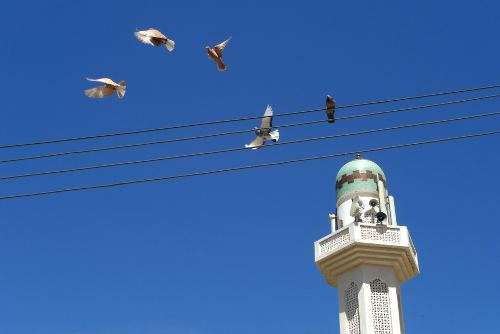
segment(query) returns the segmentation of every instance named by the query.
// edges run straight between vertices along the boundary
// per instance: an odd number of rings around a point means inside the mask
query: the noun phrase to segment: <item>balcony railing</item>
[[[315,255],[316,261],[330,254],[338,251],[351,244],[356,242],[395,247],[408,247],[416,261],[417,253],[410,236],[406,227],[402,226],[390,226],[379,224],[372,224],[360,223],[358,224],[352,223],[339,230],[315,242]]]

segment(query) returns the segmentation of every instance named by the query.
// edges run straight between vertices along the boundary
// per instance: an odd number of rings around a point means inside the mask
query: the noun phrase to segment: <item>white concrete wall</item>
[[[351,200],[347,200],[340,204],[337,208],[337,225],[340,229],[343,226],[345,226],[350,223],[354,222],[354,217],[351,217],[350,212],[352,202]],[[374,196],[366,196],[360,195],[360,200],[363,202],[364,206],[364,210],[368,210],[370,208],[369,201],[372,199],[377,199],[378,201],[378,198]],[[341,226],[341,221],[343,222]]]
[[[390,334],[404,334],[402,320],[402,315],[400,315],[400,309],[398,294],[400,288],[392,268],[388,267],[368,265],[361,265],[356,268],[340,276],[338,280],[339,313],[340,331],[341,334],[350,334],[346,311],[346,292],[351,282],[355,282],[359,288],[358,298],[360,322],[360,334],[371,334],[375,333],[372,312],[371,293],[370,284],[373,280],[378,279],[387,284],[388,290],[389,307],[390,311],[389,314],[391,326]]]
[[[348,224],[354,222],[354,217],[351,217],[350,212],[352,200],[346,200],[337,207],[336,225],[337,225],[339,229]],[[384,223],[393,226],[397,226],[396,214],[394,200],[394,196],[388,196],[386,202],[389,208],[389,212],[386,213],[388,217]],[[372,199],[375,199],[380,202],[379,198],[372,195],[368,195],[359,195],[360,200],[363,202],[365,211],[370,209],[369,201]],[[334,232],[333,228],[331,232]]]

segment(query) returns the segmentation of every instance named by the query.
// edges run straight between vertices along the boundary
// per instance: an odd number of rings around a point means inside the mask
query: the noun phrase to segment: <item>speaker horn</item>
[[[383,222],[387,217],[387,216],[383,211],[382,213],[381,211],[377,213],[376,216],[376,217],[379,222]]]

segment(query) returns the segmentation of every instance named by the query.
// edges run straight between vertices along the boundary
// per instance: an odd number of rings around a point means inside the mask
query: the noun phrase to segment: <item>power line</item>
[[[259,119],[263,116],[253,116],[247,117],[194,123],[139,130],[92,135],[59,139],[48,140],[4,145],[0,146],[0,149],[20,147],[59,143],[64,142],[85,140],[112,137],[162,131],[185,128],[242,121]],[[405,101],[426,98],[442,96],[470,92],[500,88],[500,85],[492,85],[466,89],[443,92],[407,97],[361,103],[341,106],[337,106],[336,109],[350,108]],[[316,109],[312,109],[279,114],[275,114],[274,117],[278,117],[296,115],[322,111],[326,108],[318,108]]]
[[[89,166],[67,169],[38,172],[6,176],[1,176],[0,180],[16,179],[29,177],[50,175],[91,170],[131,165],[148,163],[194,157],[233,152],[241,151],[251,149],[246,147],[239,147],[235,148],[225,149],[171,156],[161,157],[151,159],[131,161],[107,164]],[[425,122],[389,127],[355,132],[325,136],[287,141],[268,146],[263,146],[263,148],[269,147],[268,148],[286,145],[317,141],[343,137],[361,135],[410,128],[460,121],[478,118],[495,116],[500,115],[500,112],[480,114],[449,119]]]
[[[253,128],[252,130],[241,130],[208,134],[204,135],[177,138],[139,143],[134,144],[120,145],[100,148],[79,150],[54,153],[35,156],[31,156],[0,160],[0,163],[10,163],[30,160],[50,158],[76,154],[91,153],[114,150],[149,146],[154,145],[187,141],[205,139],[216,137],[254,132]],[[340,117],[336,118],[336,121],[368,117],[413,110],[437,107],[476,101],[500,97],[500,94],[493,94],[495,95],[490,95],[473,98],[457,100],[443,102],[431,104],[381,111]],[[326,123],[326,120],[318,120],[316,121],[312,121],[275,126],[274,128],[284,128]]]
[[[0,197],[0,200],[22,198],[70,192],[114,187],[142,183],[162,181],[214,174],[245,170],[266,167],[277,166],[296,163],[319,160],[342,156],[351,155],[358,153],[366,153],[396,149],[416,146],[436,143],[480,137],[500,134],[500,130],[491,132],[479,133],[446,138],[395,145],[376,148],[353,151],[326,155],[289,160],[270,163],[265,163],[236,167],[214,170],[174,175],[161,177],[126,181],[115,183],[104,184],[71,188],[66,188],[47,191],[6,196]]]
[[[352,119],[368,117],[381,115],[395,113],[420,109],[424,109],[442,106],[444,106],[463,103],[493,98],[496,98],[500,96],[500,94],[493,94],[495,95],[480,96],[480,97],[465,99],[449,101],[419,106],[402,108],[390,110],[374,112],[354,115],[336,118],[336,120]]]
[[[4,160],[0,160],[0,163],[7,163],[39,159],[50,158],[76,154],[91,153],[114,150],[149,146],[154,145],[178,142],[189,141],[231,135],[254,132],[253,128],[250,130],[241,130],[226,132],[215,133],[204,135],[177,138],[155,141],[132,144],[114,146],[92,149],[79,150],[54,153],[42,155],[22,157]],[[316,124],[321,123],[325,123],[328,121],[326,120],[319,120],[275,126],[274,128],[284,128]]]

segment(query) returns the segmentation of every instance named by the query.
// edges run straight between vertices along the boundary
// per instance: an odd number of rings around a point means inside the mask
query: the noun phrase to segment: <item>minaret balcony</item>
[[[315,242],[315,262],[330,286],[336,287],[338,277],[344,273],[362,264],[378,265],[392,267],[400,284],[419,274],[419,269],[417,253],[407,228],[403,226],[388,226],[384,224],[352,223]]]

